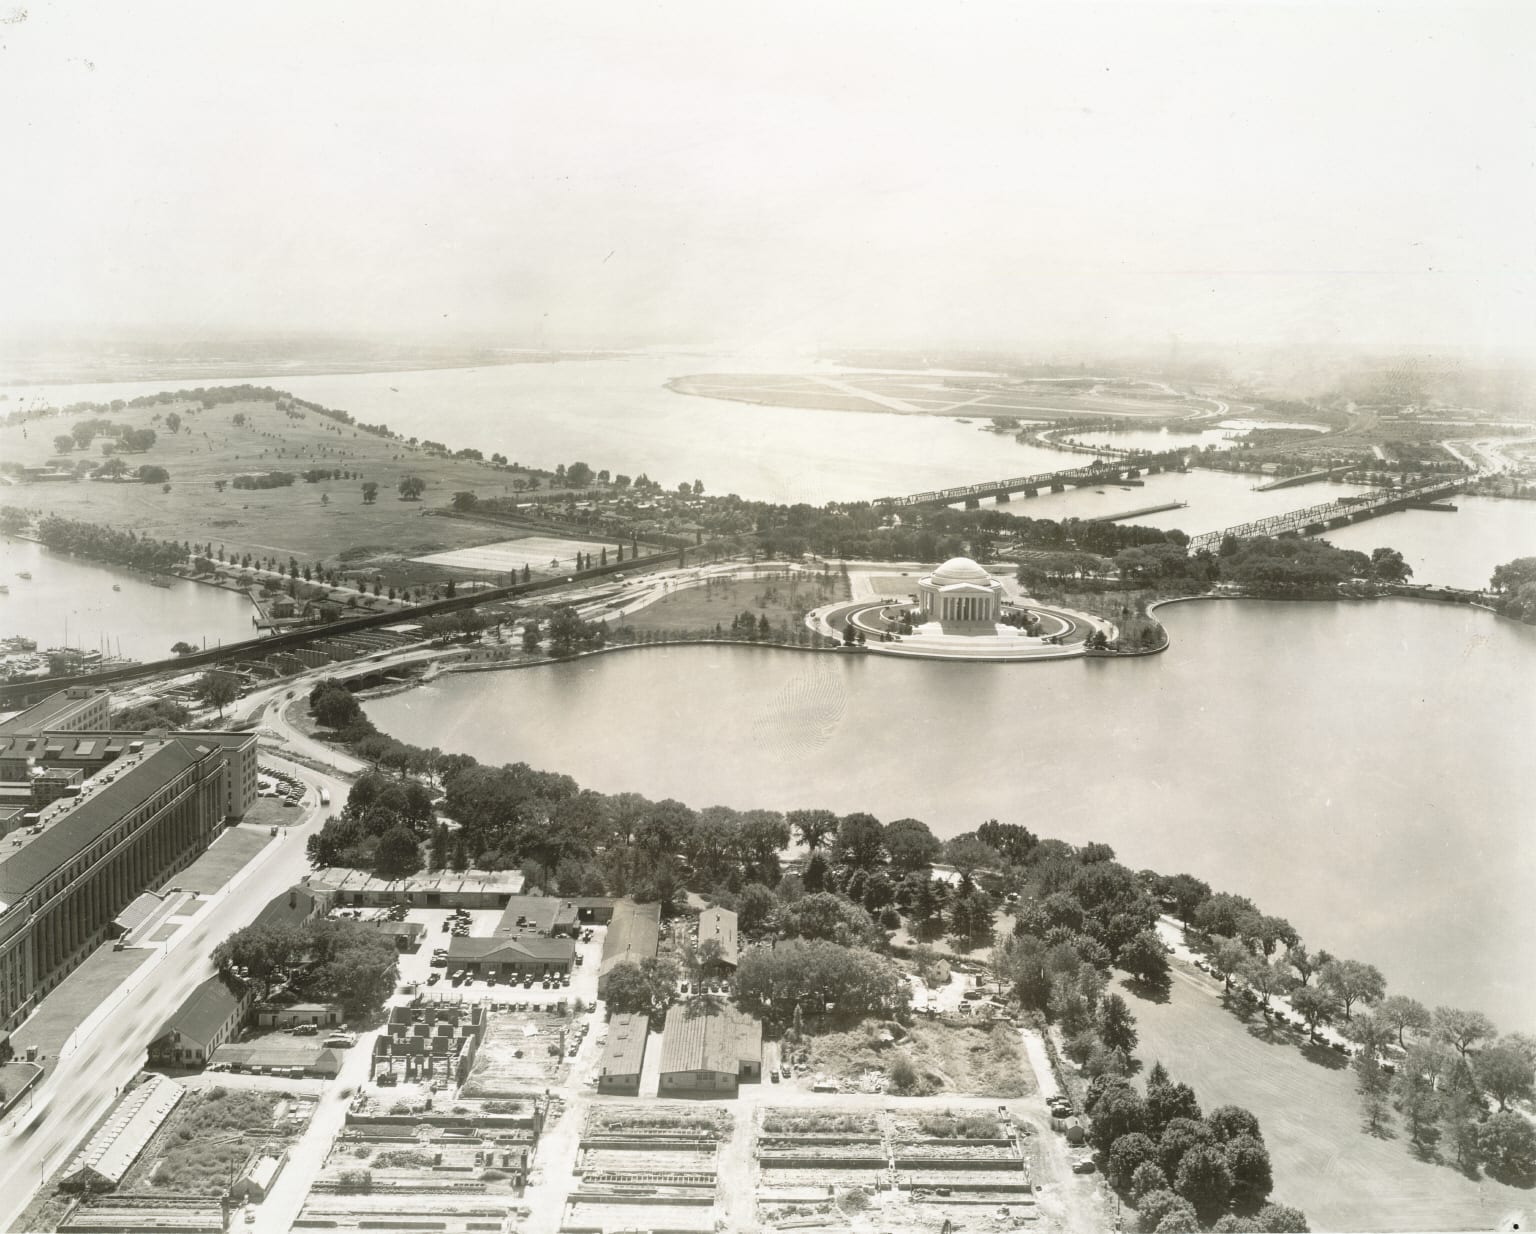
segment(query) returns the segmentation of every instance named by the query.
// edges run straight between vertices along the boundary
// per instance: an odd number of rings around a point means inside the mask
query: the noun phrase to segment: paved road
[[[302,814],[277,843],[268,845],[223,889],[202,906],[193,922],[186,926],[135,973],[123,1010],[78,1038],[76,1046],[33,1095],[31,1104],[0,1129],[0,1229],[11,1229],[33,1191],[77,1149],[83,1133],[103,1116],[121,1089],[144,1064],[147,1045],[190,992],[213,972],[210,953],[227,935],[248,924],[270,900],[309,872],[304,843],[321,811],[317,789],[328,788],[334,802],[345,797],[350,785],[342,778],[320,774],[277,757],[270,760],[283,764],[310,786]]]

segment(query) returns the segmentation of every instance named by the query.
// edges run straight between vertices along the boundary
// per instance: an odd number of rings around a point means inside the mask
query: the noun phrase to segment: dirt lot
[[[907,1038],[894,1044],[883,1044],[872,1024],[848,1032],[824,1034],[809,1039],[810,1074],[789,1082],[802,1087],[809,1086],[819,1074],[847,1082],[854,1091],[899,1091],[892,1079],[901,1058],[910,1061],[917,1080],[904,1091],[915,1096],[943,1092],[1012,1098],[1029,1095],[1036,1087],[1016,1029],[1003,1022],[963,1024],[921,1019],[913,1025]]]
[[[469,1078],[462,1088],[463,1095],[469,1097],[501,1097],[551,1088],[563,1083],[568,1067],[565,1046],[576,1017],[540,1009],[536,1011],[496,1013],[490,1014],[486,1033]]]
[[[1204,1109],[1230,1103],[1248,1108],[1259,1118],[1272,1157],[1276,1200],[1303,1208],[1314,1230],[1437,1230],[1498,1228],[1507,1216],[1532,1209],[1532,1194],[1488,1179],[1468,1179],[1452,1167],[1416,1159],[1400,1129],[1393,1138],[1379,1139],[1364,1132],[1353,1078],[1342,1058],[1325,1049],[1304,1053],[1289,1036],[1279,1034],[1254,1013],[1247,1022],[1222,1007],[1218,983],[1178,961],[1168,1001],[1156,1003],[1122,989],[1136,1017],[1141,1039],[1136,1055],[1148,1066],[1159,1060],[1174,1078],[1192,1084]]]

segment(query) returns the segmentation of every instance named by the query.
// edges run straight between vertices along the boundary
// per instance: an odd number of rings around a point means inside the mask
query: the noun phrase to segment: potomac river
[[[1394,989],[1427,1001],[1483,1009],[1507,1030],[1536,1028],[1536,942],[1518,918],[1536,874],[1536,837],[1530,825],[1529,739],[1536,730],[1536,631],[1482,611],[1406,599],[1370,603],[1196,602],[1161,609],[1174,641],[1168,654],[1123,662],[1077,660],[1024,666],[926,662],[734,647],[643,648],[519,671],[460,674],[367,705],[378,727],[406,741],[569,773],[586,787],[681,799],[691,806],[865,809],[886,820],[916,816],[947,837],[995,816],[1074,843],[1108,841],[1131,867],[1190,872],[1291,920],[1310,945],[1380,965]]]

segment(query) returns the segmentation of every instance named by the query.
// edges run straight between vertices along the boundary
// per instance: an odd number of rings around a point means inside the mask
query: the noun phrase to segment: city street
[[[36,1189],[77,1150],[85,1133],[100,1120],[123,1087],[144,1064],[147,1045],[167,1019],[198,984],[213,973],[210,953],[227,935],[249,924],[269,901],[308,873],[304,841],[323,812],[317,789],[328,788],[333,802],[346,800],[348,781],[320,774],[263,750],[263,759],[299,776],[309,787],[302,812],[279,841],[266,847],[198,910],[198,914],[135,973],[120,1009],[93,1025],[83,1025],[72,1050],[60,1058],[54,1071],[0,1130],[0,1229],[10,1229]]]

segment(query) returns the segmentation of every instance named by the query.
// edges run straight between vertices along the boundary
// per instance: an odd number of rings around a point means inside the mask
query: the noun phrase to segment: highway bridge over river
[[[1401,488],[1383,489],[1356,496],[1350,496],[1191,537],[1189,545],[1190,552],[1206,549],[1216,551],[1225,537],[1277,536],[1289,533],[1311,535],[1405,509],[1430,506],[1439,499],[1465,489],[1472,477],[1462,477],[1434,478]]]
[[[1141,475],[1185,469],[1186,461],[1184,451],[1173,451],[1097,461],[1084,467],[960,486],[897,497],[877,498],[872,504],[877,507],[892,510],[918,507],[962,504],[969,509],[978,508],[981,501],[990,498],[1000,502],[1008,502],[1013,494],[1022,493],[1027,497],[1036,497],[1042,491],[1061,492],[1070,487],[1080,487],[1098,484],[1135,482]]]

